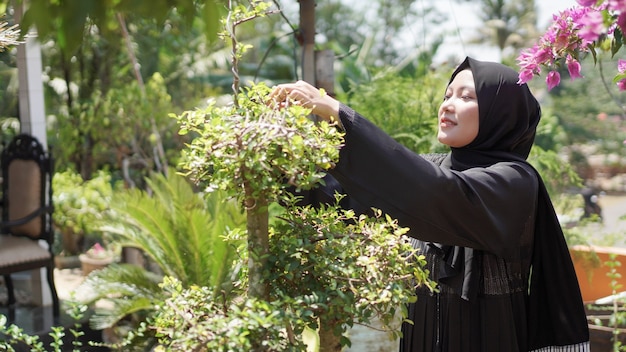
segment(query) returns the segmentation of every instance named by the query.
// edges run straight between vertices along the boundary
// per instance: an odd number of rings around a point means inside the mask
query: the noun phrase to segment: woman
[[[563,234],[541,177],[527,161],[540,117],[540,106],[526,85],[519,85],[517,72],[503,65],[466,58],[452,75],[439,111],[438,141],[450,146],[451,152],[441,158],[417,155],[402,146],[356,112],[304,82],[280,85],[273,92],[274,98],[281,101],[289,98],[313,109],[313,113],[326,120],[338,122],[345,131],[345,144],[340,153],[340,160],[330,173],[339,183],[343,191],[357,204],[378,208],[396,218],[402,226],[409,227],[414,243],[427,257],[431,278],[439,283],[439,292],[433,293],[425,288],[417,288],[418,300],[409,306],[409,317],[413,324],[404,324],[400,351],[589,351],[587,322],[577,281]]]

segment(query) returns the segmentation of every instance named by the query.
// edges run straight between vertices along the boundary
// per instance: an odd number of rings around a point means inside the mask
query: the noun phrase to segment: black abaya
[[[404,324],[401,350],[413,352],[448,351],[589,351],[587,323],[578,286],[564,238],[542,180],[534,168],[525,161],[532,145],[540,115],[539,105],[525,85],[518,85],[516,72],[500,64],[486,63],[467,58],[450,79],[463,69],[472,69],[479,106],[479,132],[475,140],[464,148],[453,148],[443,161],[417,155],[402,146],[346,105],[340,105],[339,116],[346,134],[339,161],[331,173],[354,204],[381,209],[399,221],[400,225],[411,228],[409,234],[426,256],[431,269],[430,276],[439,283],[440,293],[431,293],[427,288],[417,288],[418,300],[409,307],[409,318],[414,324]]]
[[[533,213],[536,201],[537,180],[531,168],[521,163],[504,163],[493,167],[486,173],[477,171],[461,172],[446,169],[397,145],[373,125],[343,106],[341,115],[352,112],[351,121],[343,121],[347,131],[346,146],[342,151],[340,164],[330,173],[339,181],[345,192],[360,203],[381,209],[397,219],[402,226],[410,227],[410,236],[420,239],[413,241],[426,257],[431,278],[439,283],[440,292],[435,294],[427,288],[417,288],[418,300],[409,306],[409,318],[414,324],[404,324],[401,350],[413,352],[426,351],[527,351],[527,339],[525,303],[531,257],[533,217],[516,215]],[[469,287],[464,275],[476,275],[475,287]],[[434,243],[466,247],[456,251],[452,247],[439,245]],[[407,176],[399,183],[398,174]],[[375,148],[382,143],[390,148]],[[512,194],[517,201],[510,202]]]

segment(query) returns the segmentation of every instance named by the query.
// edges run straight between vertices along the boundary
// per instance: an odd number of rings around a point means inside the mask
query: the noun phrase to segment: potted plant
[[[100,221],[107,210],[108,210],[113,191],[108,173],[101,171],[93,178],[89,180],[83,180],[81,176],[73,171],[68,170],[55,173],[53,177],[53,200],[55,207],[52,217],[57,237],[55,255],[60,258],[75,258],[92,244],[101,240],[97,230],[100,225]]]
[[[622,271],[622,263],[624,259],[624,253],[621,254],[609,252],[600,247],[599,255],[607,260],[602,263],[603,275],[603,283],[610,294],[590,302],[587,306],[587,316],[589,324],[590,334],[590,341],[592,350],[611,350],[615,351],[622,350],[623,346],[626,342],[626,293],[624,290]]]
[[[93,246],[83,253],[79,255],[79,258],[83,275],[85,276],[89,275],[92,271],[101,269],[105,267],[114,262],[116,257],[115,252],[102,246],[98,241]]]

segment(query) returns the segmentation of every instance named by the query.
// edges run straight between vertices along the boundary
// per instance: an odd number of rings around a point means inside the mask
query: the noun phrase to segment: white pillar
[[[17,45],[17,63],[19,88],[18,92],[20,129],[22,133],[27,133],[37,138],[44,148],[48,150],[47,143],[44,98],[43,90],[41,49],[35,28],[28,31],[25,42]],[[52,301],[46,280],[45,269],[30,271],[30,283],[33,301],[42,305],[50,305]],[[24,4],[20,2],[14,2],[16,23],[20,22],[24,12]]]
[[[19,83],[19,114],[21,128],[21,132],[30,134],[39,140],[46,150],[47,148],[46,126],[42,74],[42,69],[41,50],[35,29],[31,29],[28,33],[25,42],[17,46],[17,63]],[[15,15],[16,21],[20,21],[23,14],[23,7],[18,5],[15,9]]]

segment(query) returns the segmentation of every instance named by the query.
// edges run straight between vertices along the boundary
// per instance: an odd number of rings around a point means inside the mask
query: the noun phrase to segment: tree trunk
[[[341,352],[342,349],[341,344],[341,336],[336,336],[333,332],[335,326],[335,322],[330,322],[324,321],[320,318],[319,339],[319,352]]]
[[[267,284],[263,282],[263,272],[265,267],[269,244],[268,231],[268,220],[269,216],[267,203],[267,199],[247,199],[247,225],[249,258],[248,262],[249,270],[249,289],[248,296],[267,301],[269,292]]]
[[[71,256],[73,255],[77,255],[83,250],[82,245],[84,241],[84,235],[75,233],[72,229],[68,227],[59,227],[60,231],[62,235],[62,249],[65,255]]]

